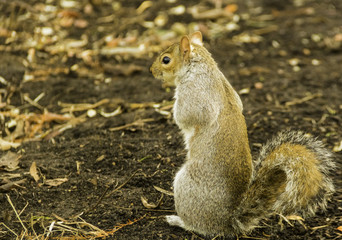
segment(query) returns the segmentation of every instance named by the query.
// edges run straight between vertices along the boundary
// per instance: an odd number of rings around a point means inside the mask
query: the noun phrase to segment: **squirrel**
[[[183,135],[187,153],[185,162],[175,175],[173,186],[176,215],[166,216],[166,221],[171,225],[195,232],[205,236],[236,236],[248,233],[256,226],[259,220],[275,213],[283,214],[287,216],[293,214],[301,214],[305,217],[313,215],[318,208],[325,209],[329,199],[334,192],[334,186],[329,175],[335,166],[331,152],[325,148],[322,142],[300,131],[282,131],[262,147],[259,157],[253,161],[251,154],[241,99],[220,70],[211,55],[203,45],[201,32],[195,32],[190,35],[183,36],[180,41],[170,46],[157,57],[150,69],[155,78],[174,83],[175,87],[173,116]]]

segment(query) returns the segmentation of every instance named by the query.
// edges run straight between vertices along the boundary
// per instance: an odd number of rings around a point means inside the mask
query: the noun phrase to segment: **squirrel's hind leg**
[[[166,217],[166,221],[172,226],[176,226],[180,227],[184,229],[185,227],[183,220],[178,216],[176,215],[169,215],[167,216]]]

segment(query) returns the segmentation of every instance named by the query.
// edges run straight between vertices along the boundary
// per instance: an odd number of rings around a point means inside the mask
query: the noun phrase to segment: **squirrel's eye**
[[[163,57],[162,62],[164,63],[162,64],[167,64],[172,60],[168,57],[167,56]]]

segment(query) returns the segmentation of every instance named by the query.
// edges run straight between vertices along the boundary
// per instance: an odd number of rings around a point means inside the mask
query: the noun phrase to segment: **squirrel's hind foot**
[[[179,216],[175,215],[169,215],[167,216],[166,217],[166,221],[172,226],[177,226],[183,228],[185,228],[184,222],[183,221]]]

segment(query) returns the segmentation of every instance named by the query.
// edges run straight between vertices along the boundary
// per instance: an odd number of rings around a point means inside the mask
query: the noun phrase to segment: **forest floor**
[[[342,239],[342,0],[246,1],[223,1],[222,6],[214,6],[214,1],[142,1],[86,0],[10,1],[0,0],[0,122],[1,130],[0,147],[0,239],[206,239],[202,236],[168,225],[164,220],[165,215],[174,213],[174,203],[171,194],[173,177],[183,162],[186,154],[180,133],[172,118],[173,86],[164,86],[150,74],[149,67],[159,52],[188,32],[201,29],[207,47],[223,72],[242,98],[252,152],[255,159],[262,145],[278,131],[289,128],[305,131],[320,138],[336,155],[338,166],[333,176],[337,190],[328,205],[327,211],[301,221],[282,221],[278,214],[260,222],[260,226],[242,239]],[[291,219],[300,219],[299,215]]]

